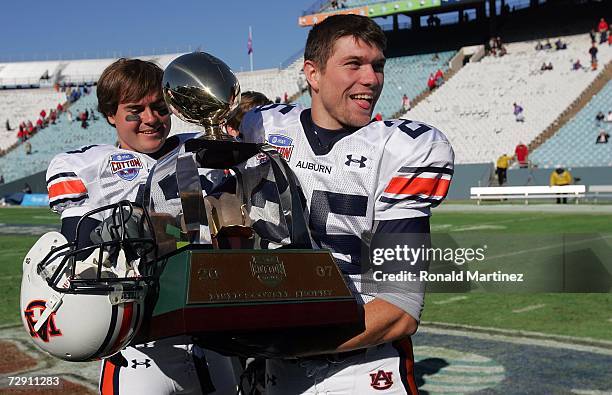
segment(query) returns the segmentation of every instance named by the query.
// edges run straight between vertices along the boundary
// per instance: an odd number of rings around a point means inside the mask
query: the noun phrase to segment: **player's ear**
[[[320,71],[318,67],[314,62],[310,60],[306,60],[304,63],[304,74],[312,90],[316,91],[320,90],[319,89],[318,85],[320,77]]]
[[[111,125],[116,126],[116,122],[115,117],[114,115],[107,115],[107,120]]]

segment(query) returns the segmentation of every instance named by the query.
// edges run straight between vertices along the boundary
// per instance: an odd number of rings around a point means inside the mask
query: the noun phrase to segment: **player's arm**
[[[79,165],[77,160],[67,154],[59,154],[51,162],[47,171],[46,178],[49,199],[49,203],[51,210],[61,215],[61,228],[60,232],[65,236],[68,241],[76,240],[77,226],[80,220],[79,232],[83,235],[88,235],[99,225],[100,221],[90,217],[84,218],[81,222],[81,218],[84,214],[92,209],[88,204],[89,200],[89,196],[87,188],[87,183],[78,170]],[[89,240],[89,237],[80,237],[78,242],[82,244],[85,240]],[[78,245],[77,248],[81,248],[86,247],[86,245]]]

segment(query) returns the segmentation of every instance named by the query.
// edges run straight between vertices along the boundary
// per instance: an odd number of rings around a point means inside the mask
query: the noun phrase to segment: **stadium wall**
[[[549,178],[554,169],[510,169],[507,174],[508,180],[507,186],[543,185],[549,185]],[[608,167],[580,167],[578,168],[567,168],[574,178],[580,178],[580,180],[575,182],[576,184],[587,185],[612,185],[612,168]]]
[[[464,200],[470,198],[470,187],[477,186],[488,186],[493,172],[493,163],[480,163],[478,164],[470,164],[456,165],[454,171],[453,179],[450,188],[448,192],[447,199],[452,200]]]
[[[42,171],[32,175],[1,185],[0,186],[0,197],[4,197],[4,196],[19,192],[23,190],[26,183],[30,185],[33,193],[42,193],[46,194],[47,192],[45,174],[46,176],[46,171]]]

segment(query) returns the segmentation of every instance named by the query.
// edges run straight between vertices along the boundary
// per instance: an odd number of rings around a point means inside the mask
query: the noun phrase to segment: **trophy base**
[[[163,338],[181,335],[192,335],[201,346],[226,354],[268,357],[291,357],[309,351],[323,330],[335,332],[363,323],[360,308],[347,286],[330,253],[326,251],[297,250],[197,250],[187,248],[170,257],[162,268],[157,290],[148,307],[150,313],[133,343],[137,344]]]

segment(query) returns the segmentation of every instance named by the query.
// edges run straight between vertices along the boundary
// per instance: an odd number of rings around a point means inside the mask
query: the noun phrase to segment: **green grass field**
[[[532,331],[552,334],[612,340],[612,293],[605,283],[596,289],[601,293],[552,293],[548,292],[514,293],[483,292],[479,288],[467,293],[445,293],[431,292],[427,294],[423,321],[447,323]],[[517,212],[488,213],[436,212],[432,218],[432,232],[439,235],[450,236],[461,245],[474,243],[485,238],[498,250],[511,252],[510,257],[498,258],[508,267],[530,267],[534,270],[556,272],[557,268],[551,265],[550,257],[558,253],[558,248],[551,246],[557,240],[578,240],[575,249],[591,251],[589,257],[599,262],[599,278],[609,278],[612,269],[610,265],[612,260],[612,239],[604,238],[593,241],[587,237],[597,234],[612,234],[612,214],[570,214],[527,212],[519,212],[517,207]],[[4,301],[0,306],[0,319],[5,326],[19,323],[19,293],[22,260],[29,248],[37,239],[37,235],[17,235],[6,233],[16,227],[54,225],[59,224],[59,217],[44,209],[4,208],[0,212],[0,255],[0,296]],[[571,255],[571,248],[564,247],[563,253]],[[584,263],[585,271],[592,268]],[[532,252],[524,254],[521,249]],[[542,269],[542,262],[548,265]]]

